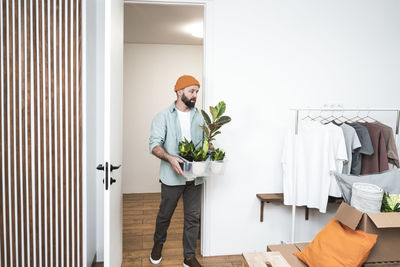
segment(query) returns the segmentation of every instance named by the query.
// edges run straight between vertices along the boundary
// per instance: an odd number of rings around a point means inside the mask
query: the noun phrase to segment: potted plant
[[[224,163],[223,161],[225,157],[225,152],[221,149],[217,149],[211,152],[211,158],[210,169],[212,174],[223,174],[224,167]]]
[[[205,122],[205,125],[200,125],[205,134],[205,138],[202,145],[198,147],[191,141],[186,140],[179,142],[178,148],[179,156],[186,162],[180,164],[186,178],[190,178],[208,175],[208,166],[210,165],[210,169],[213,174],[222,174],[223,170],[223,161],[226,153],[221,149],[215,149],[212,143],[216,135],[221,134],[220,128],[225,124],[231,121],[230,116],[223,116],[226,109],[226,105],[222,100],[214,107],[210,106],[211,118],[203,109],[201,112]],[[206,161],[211,155],[211,164]]]
[[[225,124],[230,122],[232,118],[223,115],[226,109],[226,105],[224,101],[220,101],[215,107],[210,106],[209,109],[211,114],[211,118],[204,110],[201,110],[204,120],[206,124],[200,126],[203,130],[205,134],[206,140],[208,141],[211,152],[211,157],[210,170],[212,174],[222,174],[224,169],[224,164],[225,152],[220,148],[215,149],[213,143],[211,142],[215,140],[215,136],[221,134],[220,128]]]
[[[192,155],[193,157],[192,172],[196,177],[199,176],[204,176],[205,174],[207,165],[206,164],[206,159],[209,157],[208,152],[209,147],[208,142],[206,139],[203,142],[203,146],[200,147],[193,151]]]
[[[222,133],[219,130],[223,125],[230,122],[231,118],[228,116],[223,116],[223,113],[224,115],[226,109],[226,105],[224,101],[220,101],[215,107],[210,106],[209,109],[212,117],[212,121],[209,115],[203,110],[201,110],[201,112],[206,123],[206,125],[202,125],[200,126],[203,130],[204,132],[209,145],[210,150],[214,150],[214,145],[213,147],[212,141],[215,140],[215,136]]]
[[[181,167],[184,173],[185,177],[190,178],[201,176],[204,176],[206,173],[206,168],[207,166],[205,161],[209,156],[208,143],[207,139],[203,141],[203,145],[197,148],[195,144],[191,141],[186,140],[179,142],[178,148],[179,152],[179,156],[186,162],[180,164]]]

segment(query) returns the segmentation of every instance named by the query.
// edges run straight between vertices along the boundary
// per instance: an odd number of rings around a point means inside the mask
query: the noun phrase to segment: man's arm
[[[158,145],[153,148],[152,153],[154,155],[160,159],[168,162],[176,173],[180,175],[183,175],[183,172],[179,164],[183,162],[179,157],[173,156],[172,156],[165,151],[161,146]]]

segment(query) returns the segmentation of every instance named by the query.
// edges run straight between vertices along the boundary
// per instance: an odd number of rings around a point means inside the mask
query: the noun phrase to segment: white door
[[[112,169],[122,164],[122,123],[123,110],[122,106],[123,102],[123,32],[123,0],[105,0],[104,29],[105,27],[104,44],[104,168],[105,166],[104,193],[104,266],[109,267],[121,266],[122,260],[122,192],[121,188],[122,182],[122,166],[118,169]]]

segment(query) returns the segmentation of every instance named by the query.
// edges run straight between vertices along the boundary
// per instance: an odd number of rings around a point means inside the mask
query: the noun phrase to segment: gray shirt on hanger
[[[357,123],[349,123],[347,124],[354,128],[361,144],[361,148],[356,149],[354,150],[352,155],[351,174],[358,175],[360,175],[362,167],[362,154],[367,155],[371,155],[375,152],[374,151],[369,133],[367,128]]]
[[[361,143],[359,139],[355,129],[351,126],[346,124],[341,124],[340,126],[343,131],[346,147],[348,157],[348,161],[344,163],[342,173],[345,174],[350,174],[352,165],[353,154],[357,149],[361,148]]]

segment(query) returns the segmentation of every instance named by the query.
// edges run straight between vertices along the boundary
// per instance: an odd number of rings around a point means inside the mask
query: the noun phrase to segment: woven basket
[[[381,208],[382,200],[384,192],[379,186],[373,184],[363,183],[353,183],[352,188],[351,206],[352,206],[365,213],[379,213]]]

